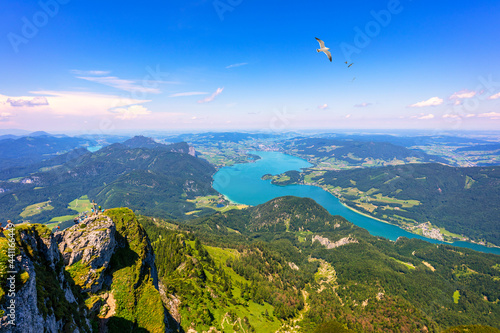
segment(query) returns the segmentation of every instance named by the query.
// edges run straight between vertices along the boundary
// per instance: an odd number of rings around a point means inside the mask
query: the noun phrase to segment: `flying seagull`
[[[314,38],[319,42],[320,46],[320,49],[317,49],[317,52],[324,52],[328,57],[330,61],[331,62],[332,62],[332,58],[331,54],[329,50],[329,48],[325,47],[325,45],[323,41],[316,37]]]

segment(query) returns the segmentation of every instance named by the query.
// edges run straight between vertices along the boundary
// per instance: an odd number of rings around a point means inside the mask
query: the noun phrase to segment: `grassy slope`
[[[111,288],[117,303],[116,312],[108,324],[110,332],[121,332],[132,329],[139,330],[143,329],[151,332],[165,332],[163,305],[159,293],[154,287],[149,268],[141,270],[142,262],[146,257],[148,249],[148,240],[145,231],[138,223],[134,214],[130,209],[122,208],[108,210],[106,214],[115,222],[117,231],[117,239],[122,242],[123,247],[118,249],[113,256],[110,264],[113,280]]]

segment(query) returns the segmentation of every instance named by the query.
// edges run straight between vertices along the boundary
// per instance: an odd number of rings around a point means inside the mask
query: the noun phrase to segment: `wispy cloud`
[[[200,95],[204,95],[209,94],[206,92],[184,92],[180,93],[175,93],[170,95],[169,97],[180,97],[191,96]]]
[[[162,92],[157,88],[148,87],[145,85],[139,85],[136,81],[123,79],[113,76],[98,76],[94,77],[86,76],[77,76],[77,78],[105,85],[110,86],[114,88],[130,92],[137,92],[157,94]]]
[[[0,95],[0,113],[10,113],[14,115],[19,114],[30,115],[28,114],[70,116],[80,116],[84,117],[91,116],[102,116],[109,115],[110,109],[127,107],[133,105],[137,105],[149,102],[149,100],[142,100],[130,98],[125,98],[115,95],[102,94],[86,92],[62,91],[31,91],[30,94],[41,96],[29,97],[23,96],[17,97]],[[38,107],[32,107],[34,103]]]
[[[242,66],[247,65],[249,64],[247,63],[235,63],[237,64],[233,64],[226,66],[226,69],[228,69]]]
[[[470,91],[466,89],[465,89],[458,92],[456,92],[449,97],[450,100],[457,99],[465,99],[474,97],[478,93],[475,91]]]
[[[422,101],[408,106],[411,107],[421,107],[436,106],[440,105],[443,103],[443,99],[442,99],[438,97],[433,97],[429,99],[424,101]]]
[[[116,118],[123,120],[129,120],[134,119],[140,116],[144,116],[153,113],[145,107],[141,105],[133,105],[123,108],[116,108],[109,111],[117,114]]]
[[[0,112],[0,122],[7,121],[9,120],[12,115],[11,113],[7,112]]]
[[[488,113],[482,113],[477,115],[477,117],[484,118],[496,119],[500,119],[500,113],[496,112],[490,112]]]
[[[372,103],[367,103],[366,102],[359,104],[355,104],[354,107],[367,107],[373,105]]]
[[[492,100],[499,99],[500,97],[500,92],[498,93],[493,95],[487,98],[490,100]]]
[[[199,100],[198,103],[205,103],[213,101],[215,98],[217,96],[222,93],[222,92],[224,88],[218,88],[212,95],[202,100]]]
[[[351,114],[349,114],[344,117],[347,119],[351,117]]]
[[[35,97],[31,98],[16,98],[18,99],[13,98],[9,98],[5,101],[8,103],[12,106],[15,107],[31,107],[47,105],[49,104],[46,98],[44,97]]]
[[[423,115],[419,117],[418,118],[418,119],[423,120],[427,120],[435,118],[434,114],[426,114],[428,115]]]
[[[70,71],[72,74],[79,75],[94,75],[98,76],[107,75],[111,72],[110,71],[94,70],[72,70]]]
[[[455,114],[444,114],[442,117],[442,118],[447,119],[456,119],[469,118],[476,117],[476,114],[474,114],[470,113],[470,114],[463,115]]]
[[[330,107],[326,104],[324,104],[317,107],[320,109],[327,109]]]

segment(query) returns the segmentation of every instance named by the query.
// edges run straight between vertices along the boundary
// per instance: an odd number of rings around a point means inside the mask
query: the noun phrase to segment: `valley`
[[[103,326],[110,332],[298,332],[442,332],[463,329],[472,332],[498,332],[500,319],[500,256],[467,249],[471,247],[494,253],[495,248],[480,247],[465,240],[492,245],[496,244],[497,166],[466,167],[448,166],[438,156],[386,144],[355,142],[344,143],[347,153],[332,154],[342,148],[340,142],[329,139],[292,139],[291,135],[266,137],[209,133],[184,137],[193,143],[178,142],[172,137],[154,140],[142,136],[107,145],[94,152],[79,153],[56,167],[24,166],[29,173],[0,183],[1,217],[18,223],[16,228],[18,304],[27,304],[27,294],[38,289],[36,303],[29,303],[40,311],[34,320],[55,329],[78,327],[84,332],[100,331]],[[1,274],[0,311],[5,311],[7,274]],[[0,238],[0,248],[6,253],[8,230]],[[93,200],[106,211],[91,212]],[[0,263],[4,272],[10,259],[2,255]],[[72,222],[76,216],[84,216],[79,225]],[[454,247],[434,240],[455,242]],[[475,201],[475,210],[469,210],[474,197]],[[378,223],[375,219],[394,224]]]

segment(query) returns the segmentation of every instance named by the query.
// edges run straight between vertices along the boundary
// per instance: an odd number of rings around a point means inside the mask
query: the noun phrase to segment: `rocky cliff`
[[[0,326],[2,332],[31,332],[35,333],[47,331],[52,332],[90,332],[90,323],[87,319],[87,312],[84,306],[83,299],[76,289],[71,278],[64,268],[63,260],[53,234],[43,225],[24,225],[16,228],[15,238],[16,242],[16,255],[13,264],[17,273],[13,279],[16,285],[15,296],[4,295],[0,308],[3,314],[15,313],[15,317],[9,316],[3,316]],[[12,313],[8,307],[11,303],[15,305],[15,309]],[[9,324],[10,319],[16,326]]]
[[[78,276],[73,276],[76,284],[80,286],[83,292],[90,292],[95,293],[101,289],[106,274],[102,274],[108,267],[110,261],[116,246],[115,236],[116,230],[115,225],[109,217],[100,215],[88,218],[83,222],[56,234],[55,237],[58,243],[58,247],[64,259],[64,264],[68,267],[78,267]]]
[[[15,326],[9,325],[8,306],[11,302],[8,293],[6,274],[2,275],[0,295],[1,332],[110,332],[133,331],[164,332],[169,331],[166,324],[168,314],[163,305],[158,288],[158,277],[155,265],[155,257],[148,237],[131,210],[124,208],[108,210],[105,214],[88,218],[81,223],[60,232],[53,234],[44,226],[38,224],[17,226],[15,234],[17,251],[15,261],[16,276],[15,311]],[[3,272],[8,268],[8,258],[0,257],[0,263]],[[0,245],[3,253],[7,251],[7,238],[0,238]]]

